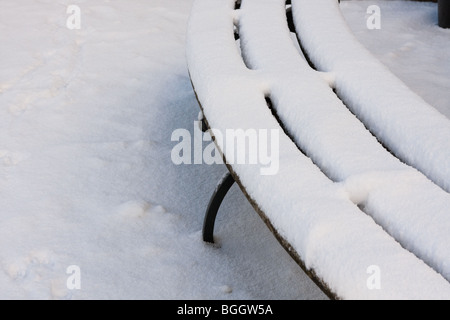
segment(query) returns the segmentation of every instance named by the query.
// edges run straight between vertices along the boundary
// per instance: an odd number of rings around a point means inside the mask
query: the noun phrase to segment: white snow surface
[[[450,120],[440,113],[412,91],[367,50],[357,40],[349,30],[348,26],[342,16],[338,3],[333,0],[298,0],[293,2],[293,12],[297,30],[305,48],[317,68],[321,71],[336,73],[336,89],[339,95],[348,106],[366,125],[381,142],[402,160],[420,170],[449,193],[450,191]],[[442,34],[440,28],[434,26],[442,40],[450,37],[447,33]]]
[[[234,165],[233,169],[249,194],[283,237],[292,245],[308,269],[312,269],[340,298],[428,298],[432,297],[449,298],[449,283],[409,252],[405,250],[352,202],[341,188],[326,177],[310,160],[301,153],[286,135],[280,134],[280,172],[272,177],[260,176],[257,165]],[[230,128],[254,129],[261,128],[280,128],[267,106],[263,96],[270,95],[276,106],[284,103],[291,113],[285,119],[297,119],[300,113],[311,121],[298,122],[299,126],[310,126],[309,133],[297,134],[293,132],[294,140],[306,140],[319,136],[318,144],[327,144],[315,127],[326,116],[332,115],[338,125],[353,127],[356,120],[351,114],[334,117],[333,110],[322,109],[323,105],[319,96],[331,91],[325,82],[317,82],[314,77],[322,79],[315,74],[309,75],[294,58],[299,56],[292,42],[285,21],[269,19],[272,14],[283,16],[284,1],[246,0],[239,11],[233,11],[234,1],[211,2],[206,0],[196,0],[188,32],[188,64],[199,99],[204,107],[203,112],[211,127],[223,132]],[[436,223],[427,232],[422,245],[430,249],[429,241],[435,241],[436,229],[443,228],[439,234],[445,238],[449,200],[448,194],[436,187],[436,196],[443,201],[438,207]],[[379,291],[368,290],[362,273],[369,267],[368,260],[383,268],[388,285]],[[427,193],[426,187],[415,180],[409,177],[413,172],[402,172],[410,179],[404,179],[397,175],[392,176],[393,181],[381,182],[388,194],[392,192],[383,185],[391,185],[394,180],[411,196],[408,187],[409,181],[422,192]],[[427,208],[413,209],[414,222],[404,226],[394,223],[394,229],[403,228],[409,233],[413,223],[418,225],[429,220]],[[233,24],[237,25],[241,35],[241,46],[246,65],[242,60],[233,38]],[[387,172],[399,169],[400,163],[373,156],[375,162],[385,163]],[[436,259],[445,266],[432,265],[444,274],[449,260],[446,254]],[[398,209],[397,204],[386,197],[381,199],[381,203],[386,203],[384,210]],[[333,124],[322,127],[331,137],[344,136],[348,133],[333,132]],[[359,123],[359,128],[349,135],[366,136],[373,139]],[[332,146],[318,151],[319,159],[333,153]],[[417,273],[422,276],[413,283],[405,283],[403,279],[416,277]],[[227,158],[232,152],[219,143],[219,147]],[[411,214],[410,208],[404,208],[404,200],[399,200],[405,215]],[[302,96],[293,96],[285,93],[289,91],[302,91]],[[350,151],[343,161],[352,163],[353,158]],[[303,110],[305,106],[317,106],[315,110]],[[273,83],[280,83],[280,87],[287,88],[284,92]],[[434,200],[432,196],[426,203],[430,205]],[[335,143],[339,146],[341,142],[339,137]],[[414,201],[414,196],[405,198]],[[309,114],[315,113],[317,120]],[[435,187],[430,183],[427,187]]]
[[[437,27],[437,3],[409,1],[406,6],[404,1],[353,1],[341,1],[340,8],[350,28],[358,40],[362,44],[410,88],[440,112],[450,118],[450,40],[450,30]],[[381,29],[375,30],[370,30],[365,26],[368,16],[367,11],[368,5],[376,4],[381,9]]]
[[[281,247],[236,186],[228,194],[221,208],[216,226],[217,246],[204,245],[200,232],[204,211],[214,187],[226,170],[224,166],[191,165],[175,167],[169,156],[174,145],[170,138],[174,129],[185,128],[193,132],[198,113],[198,106],[189,81],[185,57],[185,33],[192,0],[86,1],[17,0],[0,2],[0,193],[0,299],[322,299],[326,298]],[[335,284],[358,298],[375,297],[366,290],[367,266],[379,263],[382,271],[390,266],[372,259],[374,255],[410,261],[414,267],[406,272],[400,269],[383,275],[383,288],[394,289],[399,282],[417,298],[429,293],[419,291],[423,283],[436,283],[436,296],[444,297],[448,286],[432,270],[397,245],[368,218],[356,218],[326,210],[334,200],[348,212],[358,212],[340,187],[329,186],[329,181],[319,178],[316,186],[322,190],[324,183],[332,196],[328,201],[314,197],[314,185],[308,184],[297,190],[302,210],[322,212],[324,216],[304,220],[305,227],[322,221],[304,242],[308,266],[320,265],[333,269],[332,259],[350,259],[355,253],[363,253],[360,260],[351,263],[352,279],[361,286],[356,291],[338,269],[331,271]],[[367,33],[358,13],[366,8],[364,2],[342,3],[347,21],[366,46],[431,104],[449,117],[447,91],[449,72],[437,63],[450,50],[439,50],[428,42],[438,31],[445,38],[446,32],[417,26],[429,23],[434,8],[432,4],[392,3],[370,1],[381,5],[384,17],[382,33]],[[369,225],[378,240],[375,252],[365,252],[366,243],[360,241],[367,229],[362,229],[353,237],[338,239],[329,230],[355,231],[351,226],[343,226],[339,219],[344,216],[354,222]],[[384,194],[372,193],[374,199],[367,199],[367,191],[357,179],[348,181],[346,188],[353,191],[354,203],[365,199],[368,206]],[[81,30],[66,29],[67,7],[74,4],[81,8]],[[67,267],[79,265],[81,289],[70,290],[67,285]],[[318,170],[307,160],[298,160],[305,165],[301,178],[318,176]],[[399,49],[387,26],[400,31],[394,36],[409,42]],[[279,212],[290,211],[289,204],[281,204],[273,209]],[[295,176],[279,187],[297,186]],[[379,178],[375,175],[364,179],[376,186]],[[278,218],[287,225],[291,219],[280,214]],[[355,244],[354,251],[341,250]],[[324,246],[335,241],[336,247]],[[429,80],[434,84],[418,85]],[[316,256],[321,252],[330,256]]]
[[[450,227],[449,215],[450,195],[442,190],[415,170],[403,164],[382,147],[357,118],[346,108],[329,87],[328,83],[317,74],[297,52],[289,36],[284,17],[284,2],[271,0],[245,0],[239,12],[239,26],[242,49],[247,66],[263,74],[264,81],[268,82],[267,88],[278,115],[293,138],[301,148],[333,181],[344,182],[351,180],[352,187],[346,189],[355,203],[365,205],[368,212],[404,246],[431,265],[448,279],[450,279],[450,255],[446,244],[450,242],[450,236],[447,231]],[[376,198],[372,197],[375,193],[384,195]],[[397,190],[393,199],[391,189]],[[358,199],[364,189],[364,197]]]
[[[219,214],[215,232],[220,247],[203,244],[200,233],[204,211],[217,182],[226,170],[223,166],[174,166],[170,157],[172,147],[171,134],[177,128],[188,128],[191,132],[199,110],[188,76],[184,46],[187,21],[192,0],[82,1],[0,1],[0,217],[0,299],[322,299],[326,297],[299,268],[277,242],[236,186],[232,189]],[[81,30],[66,29],[67,7],[75,3],[81,8]],[[66,284],[71,274],[66,273],[68,266],[79,265],[81,289],[70,290]]]

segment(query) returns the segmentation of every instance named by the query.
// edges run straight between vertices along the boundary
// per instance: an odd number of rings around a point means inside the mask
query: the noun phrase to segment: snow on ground
[[[411,2],[385,0],[387,1],[341,1],[341,7],[342,11],[350,27],[360,42],[364,45],[397,76],[426,101],[443,114],[450,118],[450,30],[438,28],[437,4],[428,2]],[[368,6],[374,4],[379,6],[381,11],[381,29],[369,30],[365,25],[370,15],[366,13]]]
[[[198,109],[186,69],[184,51],[185,29],[192,0],[111,1],[105,0],[78,1],[19,0],[0,3],[0,201],[0,299],[321,299],[326,298],[303,273],[276,241],[237,187],[233,187],[220,211],[216,231],[221,248],[202,244],[200,233],[204,210],[217,181],[226,170],[223,166],[190,165],[177,167],[171,162],[170,153],[174,144],[170,138],[174,129],[187,128],[192,132]],[[424,11],[424,19],[410,18],[415,23],[430,22],[433,4],[382,4],[384,29],[370,33],[365,28],[365,3],[343,3],[344,11],[357,34],[366,34],[361,41],[383,56],[383,61],[398,73],[418,84],[433,80],[433,85],[416,88],[439,110],[445,109],[449,73],[434,60],[450,51],[428,45],[431,36],[443,32],[432,28],[406,28],[401,27],[410,12]],[[67,7],[73,3],[81,8],[81,30],[66,29]],[[81,289],[70,290],[67,286],[67,268],[72,265],[79,266]],[[388,29],[389,25],[398,29],[407,50],[400,50]],[[403,19],[389,19],[401,7]],[[423,57],[430,66],[422,67]],[[420,32],[420,40],[412,35]]]
[[[204,210],[216,183],[225,170],[224,166],[176,166],[170,161],[171,133],[179,127],[192,130],[199,111],[186,70],[184,47],[185,27],[192,1],[171,0],[133,1],[74,1],[81,8],[81,30],[66,29],[66,7],[74,2],[18,0],[0,3],[0,132],[0,298],[49,299],[209,299],[315,299],[324,297],[279,245],[236,186],[228,196],[217,223],[217,236],[222,244],[220,249],[203,244],[200,233]],[[73,277],[65,272],[70,265],[79,265],[81,290],[70,290],[65,283]]]

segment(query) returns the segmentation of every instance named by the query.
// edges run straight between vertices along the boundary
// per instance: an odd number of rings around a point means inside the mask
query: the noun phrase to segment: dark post
[[[450,0],[438,0],[438,4],[439,26],[443,28],[450,28]]]

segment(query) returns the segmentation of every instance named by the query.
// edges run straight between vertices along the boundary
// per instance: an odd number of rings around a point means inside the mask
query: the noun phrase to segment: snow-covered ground
[[[171,160],[171,134],[177,128],[192,130],[199,110],[187,74],[184,47],[186,25],[192,0],[86,1],[17,0],[0,2],[0,188],[0,299],[325,299],[324,295],[300,269],[277,242],[236,186],[232,188],[221,209],[216,227],[220,248],[203,244],[200,233],[205,207],[218,180],[226,170],[223,165],[174,165]],[[436,4],[389,1],[371,1],[382,8],[382,30],[366,30],[367,1],[342,1],[342,8],[351,27],[362,42],[412,88],[445,115],[450,118],[450,50],[449,31],[437,29]],[[67,7],[74,4],[81,8],[81,30],[71,30],[66,27]],[[67,281],[75,278],[66,269],[74,265],[79,267],[79,288],[68,288]]]
[[[450,119],[450,30],[439,28],[437,24],[437,4],[429,2],[417,2],[391,1],[341,1],[341,7],[350,27],[360,42],[364,45],[397,76],[426,101]],[[379,5],[381,16],[381,22],[380,29],[369,30],[365,25],[370,14],[366,13],[368,6],[373,4]]]

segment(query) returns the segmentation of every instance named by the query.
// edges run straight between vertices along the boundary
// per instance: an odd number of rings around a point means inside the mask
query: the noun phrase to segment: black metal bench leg
[[[447,0],[439,0],[438,3],[438,22],[440,27],[445,28],[450,28],[450,2]]]
[[[221,180],[217,186],[214,193],[211,198],[207,208],[204,220],[203,229],[203,241],[210,243],[214,243],[214,227],[217,214],[221,204],[227,193],[235,181],[232,175],[228,171]]]

